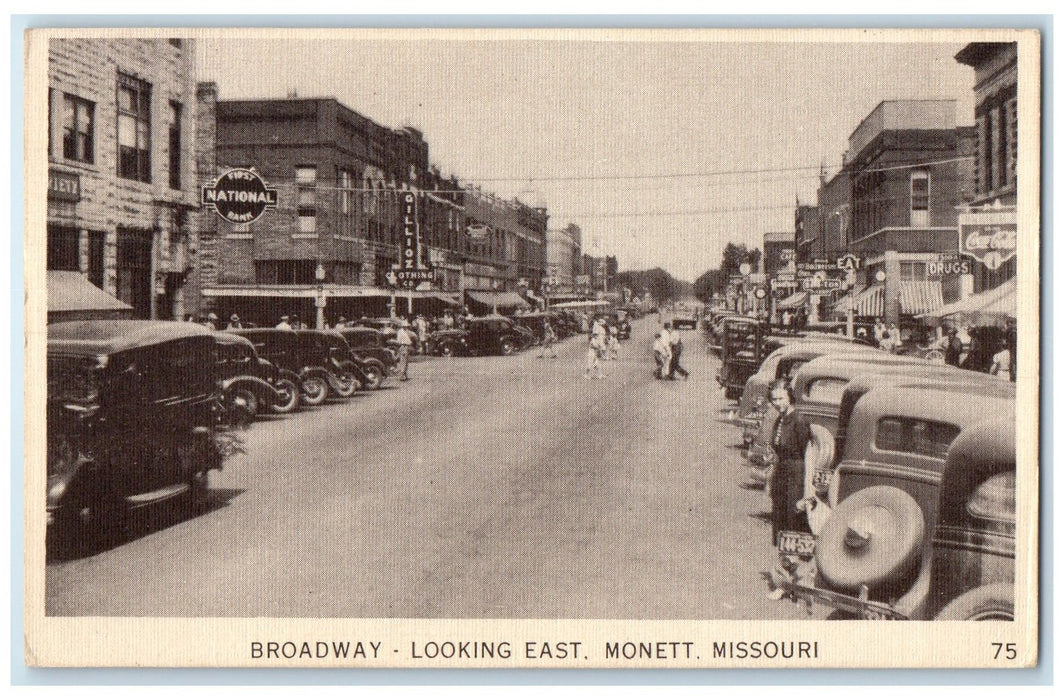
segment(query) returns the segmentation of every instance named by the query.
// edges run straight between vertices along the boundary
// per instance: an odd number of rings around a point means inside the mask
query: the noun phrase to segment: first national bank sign
[[[276,208],[278,201],[276,188],[269,188],[258,174],[248,169],[239,168],[229,170],[210,185],[201,188],[201,204],[213,208],[220,217],[232,223],[243,224],[251,223],[261,217],[267,208]]]

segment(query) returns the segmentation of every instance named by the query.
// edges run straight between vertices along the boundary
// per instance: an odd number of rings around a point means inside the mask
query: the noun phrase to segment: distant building
[[[135,318],[181,318],[196,311],[195,266],[196,232],[191,212],[198,207],[199,190],[195,172],[194,137],[196,102],[195,42],[185,39],[51,39],[49,43],[47,269],[81,272],[97,287],[131,305]]]
[[[546,263],[547,269],[544,279],[551,280],[551,294],[572,294],[577,291],[576,279],[582,272],[582,240],[581,227],[571,223],[563,229],[551,229],[547,231]]]

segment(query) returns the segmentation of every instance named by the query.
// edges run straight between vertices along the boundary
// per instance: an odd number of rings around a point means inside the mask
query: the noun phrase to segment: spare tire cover
[[[828,583],[840,590],[856,591],[862,584],[874,589],[888,583],[896,582],[912,571],[918,561],[925,528],[924,518],[919,504],[905,491],[891,486],[873,486],[854,493],[835,508],[820,534],[816,548],[816,559],[819,572]]]

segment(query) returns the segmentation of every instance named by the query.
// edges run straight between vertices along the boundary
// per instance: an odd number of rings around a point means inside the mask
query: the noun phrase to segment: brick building
[[[830,179],[822,178],[815,217],[818,223],[801,227],[816,233],[805,236],[796,224],[796,239],[801,263],[820,257],[832,264],[842,254],[851,253],[861,259],[854,288],[840,301],[826,294],[811,299],[813,319],[852,305],[858,317],[885,317],[887,323],[899,324],[961,297],[969,283],[955,266],[936,266],[928,264],[958,257],[957,223],[959,210],[971,197],[976,136],[975,128],[956,125],[956,103],[952,100],[883,101],[852,131],[841,171]]]
[[[233,167],[253,168],[278,194],[278,206],[250,225],[233,225],[205,211],[201,214],[203,242],[203,287],[208,303],[222,314],[236,313],[255,324],[273,324],[281,313],[296,313],[307,323],[333,323],[337,317],[386,316],[394,299],[399,313],[438,313],[445,306],[462,304],[462,293],[469,289],[484,295],[517,290],[522,279],[539,281],[544,265],[545,212],[462,188],[455,178],[444,178],[429,163],[428,144],[417,129],[384,127],[330,98],[219,101],[216,85],[204,82],[199,91],[202,116],[200,178],[206,183]],[[394,289],[389,278],[399,261],[404,224],[399,198],[403,189],[415,192],[423,261],[436,269],[436,281],[411,291]]]
[[[1004,225],[1015,232],[1016,226],[1018,139],[1017,77],[1018,45],[1013,42],[1003,43],[979,42],[966,45],[955,57],[958,62],[973,67],[975,74],[975,114],[977,142],[973,199],[971,203],[974,208],[990,208],[998,210],[991,215],[996,219],[995,226]],[[1016,276],[1015,248],[1011,256],[992,267],[982,260],[973,260],[974,292],[980,292],[994,288]]]
[[[181,39],[54,39],[49,42],[47,269],[82,272],[92,284],[132,306],[134,317],[168,319],[195,313],[198,294],[193,273],[196,245],[193,211],[199,204],[193,151],[196,102],[194,41]]]

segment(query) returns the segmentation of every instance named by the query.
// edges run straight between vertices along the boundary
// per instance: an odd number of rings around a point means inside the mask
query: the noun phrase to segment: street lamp
[[[324,283],[326,276],[326,271],[321,261],[318,261],[315,271],[315,278],[317,286],[315,302],[316,310],[316,329],[323,329],[325,328],[324,314],[326,302],[324,287]]]

